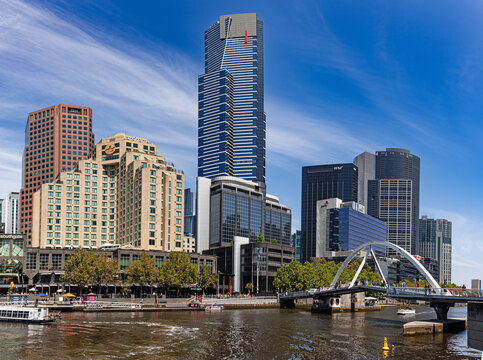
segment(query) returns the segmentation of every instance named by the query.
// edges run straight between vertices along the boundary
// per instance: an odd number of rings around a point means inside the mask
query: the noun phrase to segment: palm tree
[[[247,283],[245,286],[245,287],[248,291],[250,297],[251,294],[251,290],[253,289],[253,283]]]

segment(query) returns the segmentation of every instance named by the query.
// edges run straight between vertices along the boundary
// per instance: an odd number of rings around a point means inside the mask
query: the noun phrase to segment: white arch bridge
[[[370,291],[383,292],[388,297],[403,300],[418,300],[429,301],[431,306],[435,309],[438,319],[446,321],[449,308],[454,306],[455,303],[466,303],[470,301],[474,301],[483,303],[483,291],[468,291],[460,289],[442,289],[437,282],[428,271],[419,261],[408,252],[399,246],[389,242],[375,241],[371,241],[358,247],[345,259],[331,283],[328,289],[323,290],[310,293],[306,291],[289,293],[280,296],[280,305],[282,308],[287,307],[295,307],[295,303],[297,299],[308,298],[320,299],[324,298],[335,297],[346,294]],[[372,249],[373,246],[381,246],[389,248],[393,250],[413,264],[429,284],[432,288],[403,288],[389,287],[376,257]],[[359,276],[370,254],[373,258],[383,286],[356,285]],[[363,259],[350,284],[344,287],[338,287],[339,283],[339,277],[350,262],[360,255],[360,251],[367,249]]]

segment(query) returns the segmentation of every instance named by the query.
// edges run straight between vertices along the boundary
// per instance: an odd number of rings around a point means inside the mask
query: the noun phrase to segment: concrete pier
[[[467,345],[468,347],[483,351],[483,303],[479,302],[468,302],[468,341]]]
[[[406,323],[403,327],[403,335],[419,335],[434,334],[450,332],[457,332],[465,330],[467,327],[467,319],[448,319],[446,320],[430,320],[414,321]]]

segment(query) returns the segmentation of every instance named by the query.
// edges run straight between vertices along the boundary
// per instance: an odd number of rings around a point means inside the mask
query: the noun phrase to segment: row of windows
[[[29,312],[27,311],[18,311],[6,310],[2,310],[0,313],[0,317],[5,318],[11,318],[28,319],[29,315]]]
[[[62,115],[62,118],[75,119],[83,120],[87,120],[87,117],[78,116],[74,115],[70,116],[72,115]],[[92,121],[92,119],[88,119],[91,121]],[[70,123],[69,119],[68,122]],[[65,122],[64,119],[63,122]]]

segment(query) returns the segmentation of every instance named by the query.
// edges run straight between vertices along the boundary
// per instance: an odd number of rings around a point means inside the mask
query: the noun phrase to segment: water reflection
[[[84,359],[113,359],[136,358],[162,359],[169,358],[197,359],[380,359],[383,355],[381,349],[384,337],[388,338],[390,348],[387,359],[480,359],[480,352],[466,349],[466,332],[432,336],[402,337],[402,326],[406,319],[396,315],[396,308],[386,308],[380,312],[325,315],[296,310],[227,310],[217,313],[189,312],[131,313],[67,313],[60,322],[46,326],[0,323],[0,352],[5,359],[26,359],[54,357]],[[418,308],[418,313],[413,319],[433,318],[434,314],[430,308]],[[457,308],[451,316],[464,317],[466,308]]]

